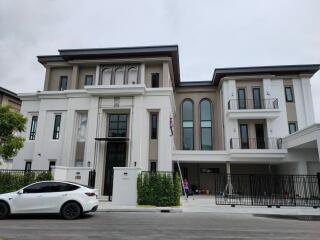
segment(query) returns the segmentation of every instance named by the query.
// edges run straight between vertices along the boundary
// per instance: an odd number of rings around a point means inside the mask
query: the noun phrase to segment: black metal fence
[[[241,138],[231,138],[230,141],[230,148],[233,149],[280,149],[281,147],[279,140],[276,138],[247,138],[245,143]]]
[[[217,174],[215,177],[215,200],[217,205],[240,205],[263,206],[301,206],[320,207],[320,174],[316,175],[258,175],[236,174],[226,175],[228,174]]]
[[[95,183],[96,171],[94,170],[90,170],[89,173],[88,182],[88,186],[93,188],[95,187]]]

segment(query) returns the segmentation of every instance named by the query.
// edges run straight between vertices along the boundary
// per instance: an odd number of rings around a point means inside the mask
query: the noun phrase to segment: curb
[[[99,209],[95,212],[140,212],[138,213],[145,212],[151,212],[168,213],[181,213],[184,211],[180,208],[127,208],[121,209],[117,208],[111,209],[101,209],[97,208]]]

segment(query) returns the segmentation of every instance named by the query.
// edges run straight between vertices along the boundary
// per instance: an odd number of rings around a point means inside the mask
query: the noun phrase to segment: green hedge
[[[138,197],[137,201],[139,205],[143,205],[166,206],[179,206],[180,204],[181,187],[180,183],[180,179],[177,174],[173,179],[171,174],[166,173],[152,172],[147,172],[139,175],[137,181],[137,185]]]
[[[32,172],[0,172],[0,194],[3,193],[11,192],[19,190],[21,188],[34,182],[40,181],[51,180],[53,179],[52,173],[48,171],[38,172],[34,172],[30,171]]]

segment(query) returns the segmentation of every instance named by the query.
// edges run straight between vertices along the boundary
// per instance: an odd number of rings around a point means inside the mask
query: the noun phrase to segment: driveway
[[[307,240],[312,239],[319,239],[320,221],[305,221],[256,217],[252,215],[246,214],[178,213],[131,213],[101,212],[85,216],[84,218],[73,221],[66,221],[51,215],[49,219],[41,216],[17,217],[13,217],[9,219],[0,221],[0,238],[9,239],[30,239],[34,240],[41,239],[50,240],[69,239],[161,239],[303,239]]]

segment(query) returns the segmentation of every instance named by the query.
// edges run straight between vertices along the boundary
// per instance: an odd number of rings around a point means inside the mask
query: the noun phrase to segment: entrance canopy
[[[314,124],[310,126],[294,133],[284,138],[283,138],[282,142],[283,148],[287,148],[288,150],[292,149],[297,150],[316,150],[318,154],[318,159],[319,161],[320,153],[320,124]]]

